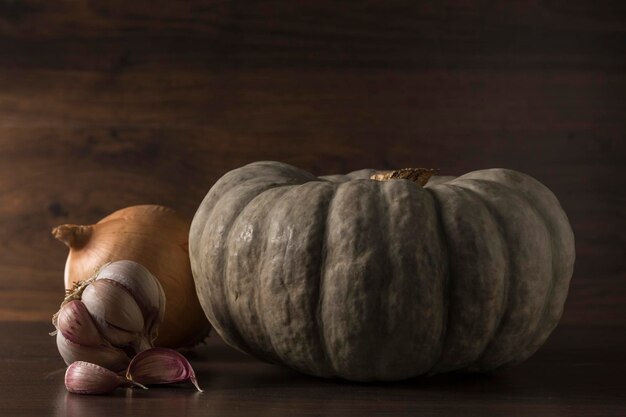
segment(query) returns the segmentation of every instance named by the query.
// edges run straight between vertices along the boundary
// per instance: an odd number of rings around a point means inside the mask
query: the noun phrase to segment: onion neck
[[[87,226],[66,224],[55,227],[52,231],[54,237],[67,245],[71,249],[79,249],[85,246],[89,240],[93,232],[93,226]]]
[[[419,168],[403,168],[398,170],[386,171],[377,171],[369,177],[370,179],[380,181],[386,181],[394,179],[405,179],[421,186],[424,186],[433,175],[439,171],[435,169]]]

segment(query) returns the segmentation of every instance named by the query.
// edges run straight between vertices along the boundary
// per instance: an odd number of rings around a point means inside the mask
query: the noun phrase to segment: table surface
[[[4,359],[2,377],[0,381],[0,408],[6,416],[156,416],[294,416],[408,415],[519,416],[626,416],[625,374],[626,328],[619,326],[560,326],[548,342],[533,358],[518,366],[492,374],[453,374],[419,378],[397,383],[356,383],[311,377],[277,366],[260,362],[228,347],[215,334],[208,338],[207,344],[188,354],[205,392],[197,393],[191,385],[154,387],[147,391],[132,389],[119,389],[108,396],[86,396],[67,393],[63,383],[64,365],[56,350],[53,338],[46,335],[51,329],[51,324],[28,322],[0,322],[0,353]]]

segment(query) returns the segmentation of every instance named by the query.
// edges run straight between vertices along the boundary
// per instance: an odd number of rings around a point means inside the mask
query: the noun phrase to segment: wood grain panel
[[[90,223],[123,206],[144,203],[166,203],[190,217],[213,181],[227,171],[254,160],[280,159],[319,174],[343,172],[364,167],[392,168],[410,166],[437,167],[445,174],[458,174],[485,167],[508,167],[536,176],[556,193],[571,219],[576,235],[578,257],[565,322],[622,324],[626,311],[624,188],[626,184],[626,10],[622,1],[412,2],[261,2],[69,1],[15,0],[0,3],[0,245],[0,320],[46,320],[60,299],[65,248],[50,237],[50,228],[64,222]]]
[[[14,0],[2,3],[0,29],[4,39],[2,46],[7,53],[0,55],[0,63],[16,66],[43,66],[57,68],[95,68],[117,72],[131,66],[154,65],[161,67],[242,68],[274,67],[321,68],[353,67],[362,68],[524,68],[616,69],[624,67],[624,3],[619,1],[538,1],[518,0],[506,2],[469,0],[462,2],[451,0],[437,2],[381,1],[353,2],[307,1],[198,1],[186,2],[150,1],[58,1],[53,5],[43,0]]]

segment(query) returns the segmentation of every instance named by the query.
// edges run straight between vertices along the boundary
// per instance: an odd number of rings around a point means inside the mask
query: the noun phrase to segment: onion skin
[[[156,205],[141,205],[126,208],[116,211],[93,225],[61,225],[51,231],[55,237],[71,248],[65,266],[64,282],[66,290],[70,290],[76,282],[90,278],[100,268],[106,263],[126,259],[139,263],[149,270],[161,283],[166,297],[166,312],[154,345],[175,348],[193,346],[209,334],[210,326],[198,301],[190,265],[188,249],[188,238],[190,223],[172,209]]]

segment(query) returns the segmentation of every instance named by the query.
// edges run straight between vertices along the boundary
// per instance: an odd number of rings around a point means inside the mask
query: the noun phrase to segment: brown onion
[[[154,345],[174,348],[191,346],[199,342],[208,334],[210,327],[197,298],[189,261],[188,244],[189,223],[170,208],[154,205],[143,205],[129,207],[115,212],[92,225],[83,226],[68,224],[56,227],[52,232],[55,237],[66,244],[70,249],[65,268],[65,288],[70,291],[78,282],[89,279],[100,268],[107,263],[120,260],[131,260],[141,264],[157,278],[163,288],[166,298],[166,312]]]

